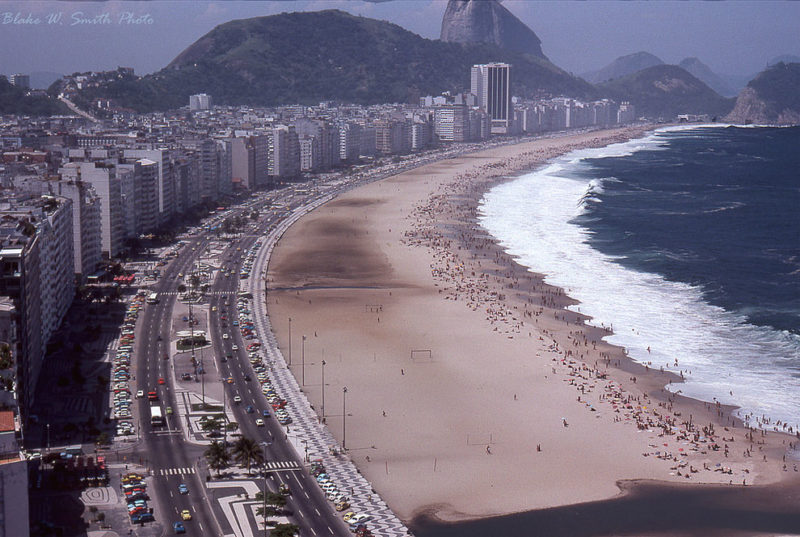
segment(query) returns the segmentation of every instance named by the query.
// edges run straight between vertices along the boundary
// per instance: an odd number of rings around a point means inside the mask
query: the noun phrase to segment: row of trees
[[[229,450],[223,442],[215,441],[204,452],[209,467],[217,472],[219,478],[222,470],[229,467],[232,460],[242,467],[246,467],[249,475],[253,465],[261,465],[265,463],[263,452],[259,444],[253,439],[242,436],[235,441]],[[260,492],[256,494],[255,500],[263,503],[263,506],[257,509],[256,514],[265,518],[278,515],[287,502],[286,497],[282,494],[269,492]],[[270,530],[270,536],[275,537],[290,537],[298,534],[299,528],[293,524],[279,524]]]
[[[264,463],[264,457],[260,446],[255,440],[242,436],[232,444],[230,452],[224,444],[218,441],[213,442],[206,450],[204,455],[210,468],[216,471],[219,478],[222,470],[229,467],[232,459],[241,466],[246,467],[249,475],[253,464],[260,465]]]

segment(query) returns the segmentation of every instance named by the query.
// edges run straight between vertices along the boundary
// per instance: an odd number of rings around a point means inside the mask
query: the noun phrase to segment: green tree
[[[229,466],[230,456],[224,446],[219,442],[215,441],[208,447],[204,453],[204,455],[210,468],[217,471],[217,475],[219,478],[221,470]]]
[[[266,512],[264,507],[258,507],[256,510],[256,516],[263,516],[266,518],[278,515],[280,510],[274,506],[266,506]]]
[[[216,432],[218,433],[221,428],[223,424],[221,419],[213,418],[209,418],[201,421],[201,427],[203,431],[211,433],[212,432]]]
[[[260,491],[255,494],[256,501],[263,502],[270,505],[281,507],[286,506],[287,500],[284,495],[278,493],[268,492],[266,496],[266,502],[264,499],[264,493]]]
[[[246,437],[241,437],[233,444],[233,455],[236,461],[242,466],[246,466],[248,474],[250,473],[251,465],[252,463],[259,464],[263,463],[264,459],[262,450],[256,441]]]
[[[270,530],[270,537],[292,537],[299,532],[299,526],[292,524],[277,524],[274,528]]]

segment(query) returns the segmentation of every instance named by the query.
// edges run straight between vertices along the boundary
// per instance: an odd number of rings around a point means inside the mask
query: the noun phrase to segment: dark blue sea
[[[570,153],[543,168],[493,188],[481,201],[479,221],[513,257],[581,302],[573,308],[591,316],[593,325],[614,327],[609,341],[624,347],[634,360],[682,373],[687,381],[670,388],[700,399],[738,405],[741,417],[758,427],[763,417],[797,426],[800,421],[800,128],[703,126],[663,129],[635,141]],[[729,535],[737,531],[793,534],[800,530],[798,510],[779,518],[772,509],[786,497],[784,489],[688,489],[639,484],[631,495],[605,501],[541,510],[460,524],[443,524],[421,516],[412,525],[416,535],[427,537],[497,535],[514,536],[697,535]]]
[[[762,416],[798,425],[800,417],[800,128],[707,126],[665,129],[635,141],[570,153],[542,169],[496,187],[486,195],[481,206],[481,223],[520,263],[546,275],[547,281],[565,288],[581,303],[574,308],[593,317],[593,323],[615,329],[609,341],[625,347],[634,359],[685,374],[687,382],[671,387],[693,397],[737,405],[754,426]]]

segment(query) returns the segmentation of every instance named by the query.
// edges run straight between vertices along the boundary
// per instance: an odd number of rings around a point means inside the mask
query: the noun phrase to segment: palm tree
[[[248,474],[250,473],[251,463],[261,464],[264,460],[262,450],[256,441],[246,437],[241,437],[233,444],[233,454],[236,461],[241,465],[246,465]]]
[[[270,537],[291,537],[295,535],[299,532],[299,526],[292,524],[277,524],[274,528],[270,530]]]
[[[204,454],[210,468],[217,471],[218,477],[220,477],[221,470],[228,467],[230,459],[230,455],[222,444],[215,440],[206,450]]]

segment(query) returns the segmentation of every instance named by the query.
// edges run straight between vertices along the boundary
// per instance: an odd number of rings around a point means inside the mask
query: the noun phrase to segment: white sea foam
[[[701,289],[686,284],[668,281],[659,275],[628,269],[586,244],[591,232],[575,223],[575,218],[583,213],[583,200],[602,191],[602,182],[581,178],[579,173],[584,158],[629,155],[640,150],[658,150],[663,142],[657,133],[643,139],[601,148],[575,151],[553,162],[545,168],[494,188],[486,194],[479,209],[481,223],[521,265],[544,274],[548,282],[566,289],[569,295],[581,302],[574,309],[591,316],[593,325],[613,326],[614,332],[609,341],[625,348],[634,360],[686,374],[686,383],[672,384],[671,389],[693,397],[709,401],[715,400],[740,406],[740,414],[765,415],[796,427],[799,421],[800,395],[800,338],[789,333],[749,324],[744,317],[704,302]]]

